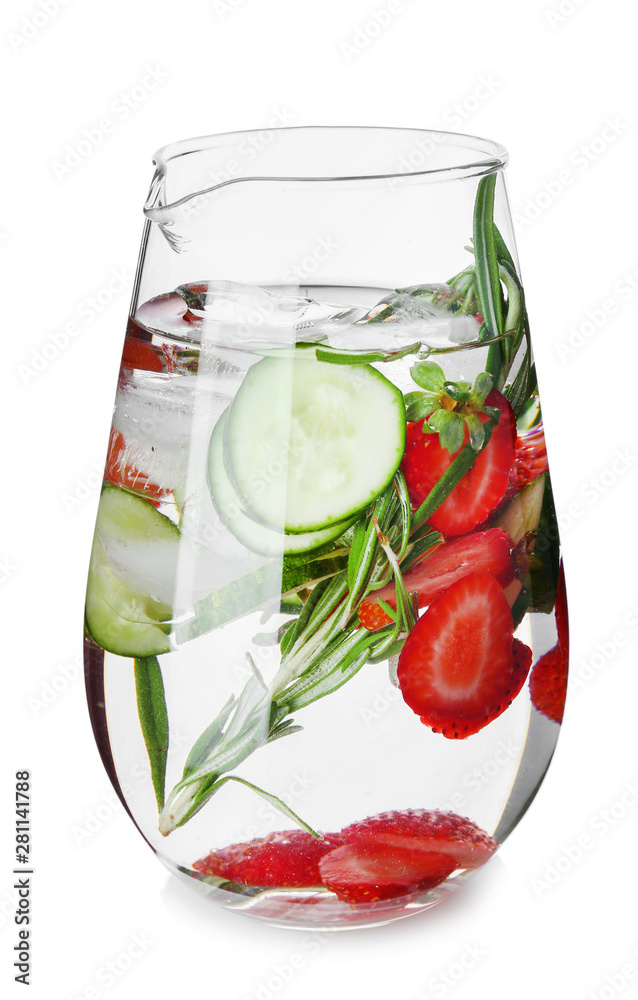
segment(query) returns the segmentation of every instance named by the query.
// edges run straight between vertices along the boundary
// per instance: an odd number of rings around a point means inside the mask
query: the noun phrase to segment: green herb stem
[[[150,765],[152,782],[158,809],[162,810],[164,803],[166,765],[169,742],[169,727],[162,673],[156,656],[138,658],[134,659],[134,670],[138,715]]]

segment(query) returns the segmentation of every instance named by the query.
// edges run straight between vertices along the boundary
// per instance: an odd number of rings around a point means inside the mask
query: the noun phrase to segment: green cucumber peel
[[[352,351],[330,347],[326,345],[314,346],[315,354],[318,361],[343,365],[356,365],[391,362],[412,354],[417,354],[422,350],[424,345],[419,341],[393,351],[376,350],[366,351]],[[300,344],[299,347],[308,347],[308,344]]]

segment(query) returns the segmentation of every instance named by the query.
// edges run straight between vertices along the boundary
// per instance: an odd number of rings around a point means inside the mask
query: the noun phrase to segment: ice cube
[[[200,325],[202,341],[216,346],[241,347],[251,350],[275,347],[292,347],[300,341],[317,341],[345,350],[396,350],[418,341],[432,349],[449,349],[477,341],[479,325],[477,318],[445,309],[445,293],[451,290],[440,284],[414,286],[391,292],[371,308],[336,304],[228,280],[182,284],[177,290],[187,304],[190,314]]]
[[[330,346],[343,349],[381,349],[390,352],[420,341],[427,349],[447,349],[476,342],[481,322],[476,317],[450,311],[445,306],[445,297],[439,305],[435,299],[448,289],[443,285],[423,285],[398,290],[389,294],[367,311],[354,309],[334,316],[322,327]]]
[[[189,441],[192,433],[193,395],[192,389],[195,379],[175,379],[169,384],[165,376],[146,373],[129,379],[119,386],[113,419],[113,428],[118,446],[117,463],[123,481],[140,479],[140,484],[148,480],[156,490],[177,493],[183,491],[187,465]]]
[[[276,346],[280,344],[294,345],[298,339],[313,339],[313,330],[335,314],[336,307],[309,298],[289,295],[247,284],[229,280],[219,280],[180,285],[177,290],[187,304],[190,313],[202,322],[202,338],[230,346]]]

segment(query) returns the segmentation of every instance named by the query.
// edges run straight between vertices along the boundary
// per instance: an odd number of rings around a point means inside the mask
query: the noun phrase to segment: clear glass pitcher
[[[109,777],[136,826],[163,863],[220,904],[274,924],[332,928],[382,923],[427,909],[455,889],[491,857],[530,805],[554,751],[567,688],[567,610],[535,367],[504,182],[505,150],[494,142],[448,133],[376,128],[296,128],[208,137],[174,144],[157,153],[124,349],[89,572],[85,638],[87,691],[94,732]]]

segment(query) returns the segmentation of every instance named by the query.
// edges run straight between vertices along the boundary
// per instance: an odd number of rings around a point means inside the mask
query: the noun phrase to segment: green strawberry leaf
[[[485,372],[478,375],[474,383],[472,394],[477,403],[482,406],[492,388],[493,382],[492,376]]]
[[[440,366],[433,362],[427,361],[414,364],[410,370],[412,379],[422,388],[438,396],[443,390],[445,380],[445,376]]]
[[[480,451],[483,445],[485,433],[483,424],[476,414],[471,414],[466,417],[466,422],[470,436],[470,444],[474,451]]]
[[[425,418],[432,410],[434,405],[431,401],[430,394],[419,392],[412,392],[405,394],[404,399],[406,406],[406,417],[408,421],[417,421]]]
[[[454,416],[451,412],[441,409],[437,409],[428,419],[427,424],[430,429],[438,433],[442,432],[449,422],[453,420]]]
[[[439,435],[439,441],[441,448],[447,449],[450,454],[454,454],[462,448],[465,436],[465,421],[463,417],[458,414],[447,414],[451,419],[446,422]]]

